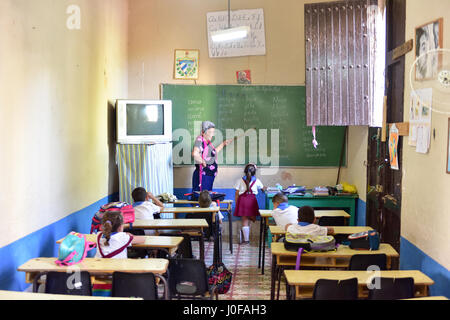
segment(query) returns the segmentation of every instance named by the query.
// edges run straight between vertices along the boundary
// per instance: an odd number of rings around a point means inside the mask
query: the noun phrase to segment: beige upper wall
[[[173,63],[174,49],[200,49],[200,64],[198,84],[236,84],[235,71],[250,68],[253,84],[299,85],[305,83],[304,34],[304,3],[327,1],[271,0],[251,0],[231,1],[231,10],[263,8],[264,12],[266,39],[266,55],[213,59],[208,57],[208,47],[206,21],[207,12],[227,10],[227,1],[221,0],[131,0],[130,4],[129,31],[129,99],[160,98],[159,87],[161,83],[174,83],[193,84],[193,81],[173,81]],[[285,186],[293,184],[311,186],[336,184],[337,168],[327,169],[318,169],[282,168],[277,175],[260,177],[266,185],[273,185],[278,182]],[[235,182],[242,174],[243,168],[226,168],[222,167],[214,185],[218,188],[232,188]],[[174,168],[174,188],[190,188],[193,168]],[[357,184],[359,190],[365,193],[365,175],[359,175],[359,168],[354,174],[352,169],[344,169],[341,177],[349,182]],[[349,166],[363,163],[367,156],[350,147]],[[360,131],[350,130],[351,135],[356,132],[359,140]],[[364,144],[359,141],[358,148],[364,149]]]
[[[108,118],[108,102],[127,94],[127,68],[128,2],[124,0],[76,0],[72,1],[50,0],[1,0],[0,5],[0,145],[1,149],[0,166],[0,201],[2,205],[2,222],[0,226],[0,248],[91,204],[118,190],[114,176],[114,154],[111,150],[111,124]],[[77,4],[81,10],[81,30],[69,30],[65,25],[70,15],[65,12],[70,4]]]
[[[450,175],[446,173],[446,166],[448,131],[448,120],[450,116],[450,106],[441,105],[435,100],[432,108],[448,112],[444,114],[433,112],[432,117],[432,128],[436,130],[436,138],[431,140],[430,152],[426,155],[417,153],[413,147],[408,146],[408,138],[405,138],[403,145],[403,177],[401,231],[401,235],[438,262],[448,269],[450,268],[450,200],[449,196],[450,184]],[[415,28],[443,16],[444,22],[444,48],[450,48],[450,1],[444,0],[431,0],[427,1],[413,0],[407,0],[406,39],[414,39]],[[415,59],[415,54],[411,52],[406,55],[404,120],[409,121],[409,107],[411,88],[409,80],[410,76],[410,69]],[[428,88],[432,86],[430,80],[418,83],[413,82],[413,87]]]

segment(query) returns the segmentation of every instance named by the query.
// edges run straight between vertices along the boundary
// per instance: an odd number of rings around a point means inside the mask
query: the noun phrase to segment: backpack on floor
[[[54,262],[60,266],[70,266],[82,262],[86,256],[88,251],[96,247],[96,243],[87,241],[85,236],[86,235],[74,232],[70,232],[63,240],[60,244],[58,254],[58,259]]]
[[[349,243],[349,247],[352,249],[361,250],[377,250],[379,249],[380,241],[380,237],[378,232],[374,230],[369,230],[371,231],[360,232],[362,233],[356,233],[348,236]]]
[[[135,220],[135,212],[133,206],[125,202],[111,202],[100,207],[100,211],[96,212],[91,222],[91,229],[90,233],[96,233],[101,230],[101,223],[103,215],[106,212],[117,211],[122,213],[124,224],[132,224]]]
[[[294,234],[287,231],[284,241],[284,246],[286,250],[293,251],[298,251],[301,247],[304,252],[315,251],[331,251],[336,249],[336,244],[335,240],[333,236],[314,236],[306,234]]]

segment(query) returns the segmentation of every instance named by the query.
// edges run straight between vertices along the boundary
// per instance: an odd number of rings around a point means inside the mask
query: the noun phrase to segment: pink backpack
[[[123,217],[124,224],[132,224],[135,220],[135,212],[133,206],[125,202],[112,202],[101,206],[100,210],[96,213],[92,219],[91,225],[91,229],[90,233],[96,233],[101,230],[101,222],[103,215],[106,211],[114,211],[121,212]]]

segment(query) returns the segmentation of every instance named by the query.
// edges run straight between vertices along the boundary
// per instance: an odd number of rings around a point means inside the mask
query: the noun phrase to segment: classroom
[[[217,295],[220,300],[299,299],[319,279],[357,279],[360,288],[363,276],[342,267],[341,259],[349,256],[324,257],[333,260],[330,270],[293,270],[297,252],[286,253],[274,228],[272,199],[276,192],[293,186],[302,196],[289,195],[289,204],[298,207],[311,204],[301,200],[312,193],[348,191],[341,199],[344,205],[322,199],[319,209],[346,211],[346,227],[367,227],[379,232],[382,245],[389,246],[388,261],[393,276],[406,277],[412,270],[428,281],[420,291],[420,297],[450,298],[450,201],[446,187],[450,187],[450,90],[448,85],[450,60],[450,1],[446,0],[276,0],[237,0],[0,0],[0,177],[0,199],[4,206],[0,228],[0,293],[3,299],[31,299],[34,274],[20,268],[33,259],[57,259],[58,241],[73,231],[89,235],[92,218],[101,206],[117,201],[132,203],[131,191],[142,186],[155,195],[169,193],[184,201],[191,192],[196,178],[205,186],[210,180],[196,176],[192,148],[206,121],[212,121],[216,128],[213,143],[218,153],[218,166],[212,190],[230,201],[221,226],[221,239],[192,241],[194,254],[209,267],[217,259],[216,246],[220,246],[224,264],[234,274],[229,293]],[[154,145],[118,143],[117,114],[118,101],[171,101],[169,142]],[[269,190],[255,195],[261,214],[266,210],[267,218],[257,217],[255,222],[235,215],[237,182],[242,182],[247,163],[256,163],[256,177]],[[339,31],[333,35],[352,47],[325,41],[332,32],[326,21],[337,21],[332,8],[354,9],[370,5],[370,21],[362,17],[345,20],[349,29],[360,27],[361,43]],[[253,45],[212,45],[211,36],[215,30],[248,20]],[[347,77],[332,71],[339,60],[343,48],[367,54],[360,61],[348,62],[348,73],[355,72],[345,91],[336,89]],[[125,167],[145,154],[150,158],[138,180]],[[169,260],[159,257],[148,268],[163,282]],[[161,219],[185,218],[186,211],[168,208]],[[132,259],[128,270],[142,271],[144,259]],[[434,31],[433,43],[423,44],[421,32]],[[321,254],[307,253],[302,263],[307,264]],[[189,56],[188,65],[179,64],[179,54]],[[325,83],[327,68],[336,78]],[[87,263],[86,270],[96,270],[97,265]],[[422,45],[435,51],[423,53]],[[189,60],[198,63],[192,71]],[[422,65],[423,55],[431,60]],[[332,275],[340,270],[349,274]]]

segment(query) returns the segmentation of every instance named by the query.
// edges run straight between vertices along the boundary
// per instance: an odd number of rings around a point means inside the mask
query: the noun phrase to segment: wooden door
[[[400,248],[401,208],[402,164],[402,154],[403,142],[401,137],[398,147],[399,170],[390,169],[388,142],[381,142],[381,129],[375,128],[370,128],[368,146],[368,179],[369,191],[367,195],[367,224],[381,233],[382,242],[390,243],[398,252]],[[405,61],[404,56],[397,61],[387,67],[386,78],[387,114],[387,123],[403,122]],[[391,51],[405,42],[406,0],[387,0],[387,51]]]

